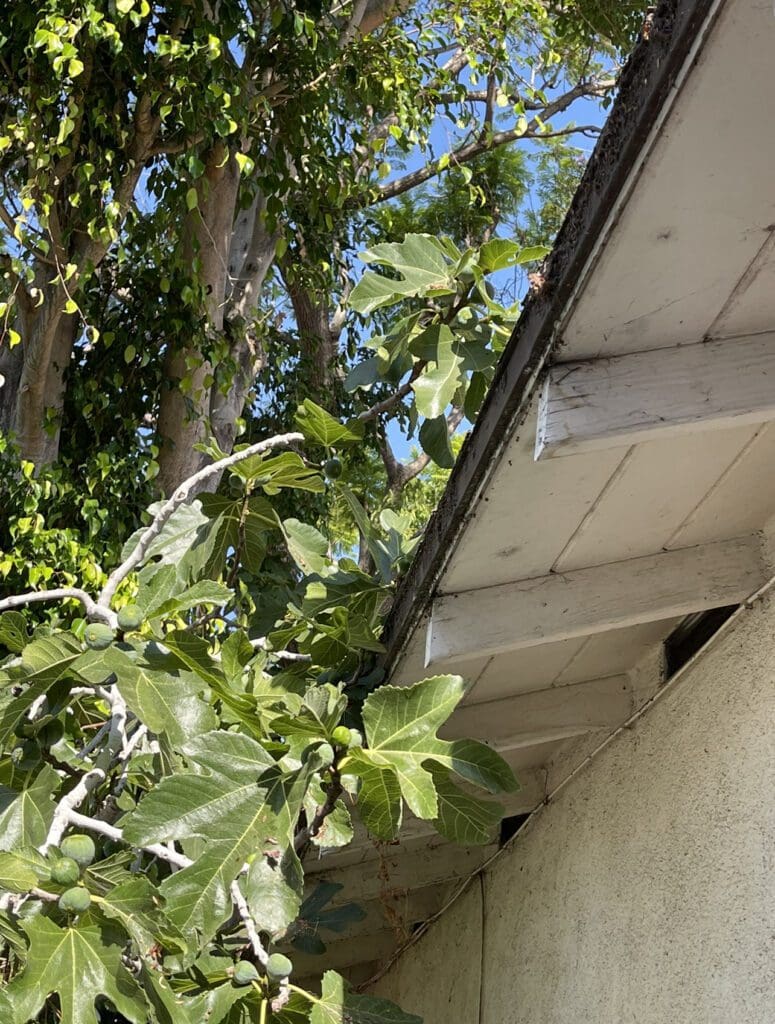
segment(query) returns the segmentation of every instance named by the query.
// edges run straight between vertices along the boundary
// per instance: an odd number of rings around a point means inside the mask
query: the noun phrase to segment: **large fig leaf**
[[[371,694],[364,703],[363,718],[369,747],[354,757],[352,771],[363,775],[363,762],[392,770],[397,777],[402,795],[413,812],[420,818],[435,819],[440,815],[434,778],[430,770],[434,764],[449,769],[464,779],[493,793],[516,789],[517,783],[509,766],[494,750],[482,743],[470,740],[441,741],[436,735],[438,728],[447,721],[465,692],[465,684],[459,676],[443,675],[427,679],[410,687],[383,686]]]
[[[438,240],[429,235],[421,234],[407,234],[403,242],[381,243],[361,253],[360,257],[364,262],[384,266],[400,277],[390,277],[370,271],[365,272],[350,296],[350,305],[360,314],[369,314],[382,307],[395,304],[403,298],[425,295],[431,292],[438,294],[447,294],[454,292],[455,286],[452,269]]]
[[[46,764],[29,785],[17,792],[0,786],[0,847],[5,850],[16,851],[23,847],[36,847],[44,842],[54,814],[53,792],[61,785],[61,780],[53,769]]]
[[[414,391],[417,410],[424,417],[431,419],[441,416],[449,405],[461,382],[461,367],[464,361],[456,352],[452,332],[447,328],[445,334],[440,336],[432,357],[434,365],[419,376],[412,386]]]
[[[54,993],[59,995],[61,1024],[98,1024],[97,999],[107,998],[117,1011],[134,1024],[147,1024],[150,1010],[141,991],[121,961],[121,947],[103,942],[99,927],[81,925],[61,928],[51,920],[38,915],[22,924],[30,943],[25,969],[0,994],[0,1019],[8,1024],[25,1024],[37,1015],[48,997]]]
[[[434,823],[439,833],[452,841],[462,845],[474,845],[485,844],[492,841],[495,829],[503,817],[503,807],[496,802],[483,800],[472,794],[466,792],[454,784],[447,770],[432,766],[431,770],[438,800],[438,817]]]

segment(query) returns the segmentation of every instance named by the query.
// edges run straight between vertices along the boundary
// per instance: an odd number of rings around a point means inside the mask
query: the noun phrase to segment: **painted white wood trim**
[[[658,553],[653,555],[438,597],[433,603],[426,635],[426,666],[450,666],[458,659],[471,659],[658,620],[680,616],[741,601],[765,581],[768,574],[762,558],[759,534],[747,537]]]
[[[631,689],[627,675],[614,675],[608,677],[562,686],[551,687],[479,703],[467,704],[457,709],[450,723],[443,731],[443,736],[458,737],[476,736],[483,738],[498,751],[520,750],[581,735],[600,729],[618,727],[634,710]]]
[[[537,459],[621,446],[668,435],[766,422],[775,419],[775,332],[740,338],[696,344],[600,359],[553,365],[549,370],[540,393],[535,455]]]

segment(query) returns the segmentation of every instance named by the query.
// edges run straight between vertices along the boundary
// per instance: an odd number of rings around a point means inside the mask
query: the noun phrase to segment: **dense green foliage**
[[[395,840],[407,810],[459,844],[487,843],[502,814],[492,796],[517,785],[507,764],[485,744],[437,736],[466,691],[463,679],[442,675],[402,689],[383,684],[381,621],[460,447],[458,429],[475,420],[518,312],[526,272],[545,256],[584,163],[574,143],[597,129],[568,121],[573,102],[609,96],[619,53],[639,28],[639,8],[610,0],[323,4],[242,0],[47,0],[34,4],[12,1],[0,10],[0,490],[0,779],[0,1021],[89,1024],[117,1019],[142,1024],[303,1024],[412,1024],[417,1020],[383,1001],[356,994],[325,963],[325,939],[362,913],[333,887],[305,885],[305,856],[351,843],[356,826],[379,842]],[[320,954],[321,992],[300,986],[292,960],[302,952]]]

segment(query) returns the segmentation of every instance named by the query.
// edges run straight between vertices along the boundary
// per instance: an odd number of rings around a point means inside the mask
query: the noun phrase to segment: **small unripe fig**
[[[274,953],[270,955],[266,964],[266,972],[269,979],[276,982],[285,979],[292,973],[293,967],[292,963],[288,957],[280,953]]]
[[[233,981],[235,985],[241,986],[245,986],[259,980],[259,975],[254,965],[247,961],[242,960],[235,965],[233,973]]]
[[[350,736],[349,747],[363,747],[363,738],[362,734],[359,730],[355,729],[350,729]]]
[[[112,643],[114,639],[114,632],[111,627],[104,623],[90,623],[86,628],[84,632],[84,641],[89,648],[96,650],[103,650],[108,648]]]
[[[91,864],[96,855],[96,850],[95,845],[90,836],[81,834],[73,834],[65,838],[60,845],[60,849],[64,857],[72,858],[75,862],[83,868]]]
[[[337,726],[332,733],[332,738],[336,744],[342,747],[347,747],[350,745],[351,735],[351,730],[345,726]]]
[[[334,480],[338,479],[342,476],[343,468],[341,461],[337,457],[333,457],[325,461],[323,468],[325,476],[329,479]]]
[[[64,856],[54,862],[51,868],[50,874],[53,881],[58,884],[71,886],[79,880],[81,870],[79,865],[73,858]]]
[[[75,886],[65,891],[59,899],[58,902],[59,909],[69,913],[78,914],[83,913],[89,909],[91,902],[91,898],[88,890],[80,886]]]
[[[142,625],[144,618],[143,613],[137,605],[133,604],[129,604],[118,611],[117,618],[117,622],[120,629],[125,632],[137,630]]]

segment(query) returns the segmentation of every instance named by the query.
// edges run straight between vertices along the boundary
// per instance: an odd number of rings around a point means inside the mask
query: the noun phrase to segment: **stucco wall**
[[[775,606],[770,600],[746,613],[730,631],[718,637],[631,729],[621,734],[515,837],[510,847],[373,989],[424,1017],[426,1024],[700,1024],[774,1024],[775,1015]]]

